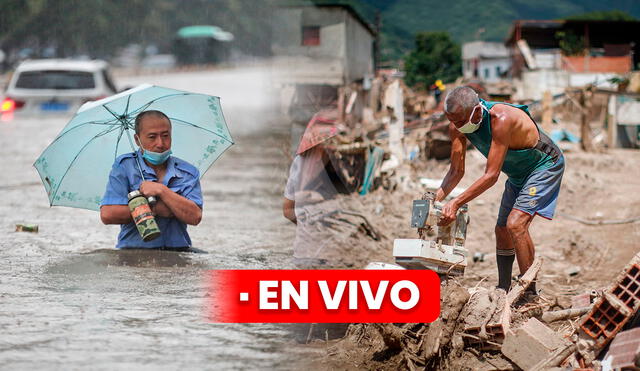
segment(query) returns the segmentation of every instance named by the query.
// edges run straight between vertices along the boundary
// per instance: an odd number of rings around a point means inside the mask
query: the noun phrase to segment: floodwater
[[[272,110],[265,74],[255,69],[246,69],[122,78],[117,81],[122,86],[145,82],[221,96],[223,108],[236,143],[201,179],[205,205],[202,224],[188,228],[194,244],[202,253],[118,251],[113,248],[119,227],[102,225],[96,212],[60,207],[51,208],[32,163],[66,123],[67,117],[17,118],[9,122],[0,122],[0,345],[0,368],[17,369],[226,369],[289,368],[285,350],[291,340],[283,327],[265,324],[211,324],[206,319],[207,288],[206,269],[259,269],[288,267],[295,229],[283,219],[280,209],[288,161],[283,149],[289,134],[287,126]],[[16,222],[39,224],[39,233],[14,232]]]

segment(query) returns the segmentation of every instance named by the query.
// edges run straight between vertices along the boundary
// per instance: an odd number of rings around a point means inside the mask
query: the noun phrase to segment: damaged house
[[[325,124],[346,125],[360,121],[365,103],[366,91],[370,88],[374,73],[374,59],[376,32],[363,15],[350,5],[338,2],[324,1],[282,1],[275,13],[272,47],[273,61],[273,79],[279,92],[283,111],[292,123],[291,132],[291,149],[294,153],[306,128],[318,112],[323,111],[322,118]],[[345,153],[336,150],[330,154],[333,164],[340,168],[329,171],[341,174],[341,178],[349,193],[355,191],[362,184],[364,163],[366,159],[365,148]]]
[[[463,75],[465,79],[471,79],[478,78],[487,82],[495,82],[503,79],[510,67],[511,61],[509,51],[504,44],[496,42],[475,41],[464,43],[462,47],[463,71]]]
[[[640,61],[639,47],[640,21],[553,20],[520,20],[514,22],[506,42],[511,58],[511,69],[510,74],[517,82],[518,99],[541,99],[545,90],[549,89],[552,94],[559,94],[569,87],[581,87],[591,83],[599,87],[611,88],[615,85],[609,79],[633,71]]]
[[[283,90],[283,101],[288,107],[291,118],[297,122],[307,123],[316,112],[337,102],[339,88],[355,83],[361,85],[374,76],[374,47],[376,32],[360,13],[349,5],[329,2],[290,1],[283,2],[277,11],[274,23],[278,27],[274,32],[272,43],[272,52],[274,56],[274,77]]]

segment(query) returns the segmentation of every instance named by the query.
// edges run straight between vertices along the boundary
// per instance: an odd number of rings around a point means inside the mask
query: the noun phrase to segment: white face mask
[[[482,121],[482,116],[478,123],[472,123],[471,121],[475,113],[476,109],[476,108],[480,107],[482,111],[483,108],[484,110],[484,106],[480,103],[478,105],[474,107],[467,123],[461,127],[460,127],[456,129],[462,133],[467,134],[469,134],[475,132],[479,127]]]

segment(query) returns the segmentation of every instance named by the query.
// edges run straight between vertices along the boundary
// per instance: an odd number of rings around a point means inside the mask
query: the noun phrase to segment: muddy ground
[[[621,220],[640,216],[640,179],[639,175],[640,151],[619,149],[598,153],[586,153],[576,148],[565,152],[566,168],[555,218],[551,221],[536,216],[532,224],[531,231],[537,255],[545,259],[538,277],[543,299],[557,309],[571,307],[571,296],[608,286],[623,267],[639,250],[640,222],[612,225],[588,225],[575,221],[574,217],[589,221]],[[417,181],[418,177],[443,178],[448,168],[447,161],[430,161],[414,164],[412,171],[414,181],[409,183],[409,189],[390,191],[380,189],[366,196],[347,196],[342,200],[346,207],[366,215],[381,236],[380,241],[375,241],[364,233],[353,228],[339,231],[345,244],[339,254],[350,257],[344,264],[361,268],[371,261],[393,262],[392,254],[393,238],[416,238],[416,232],[409,227],[412,199],[418,199],[424,190]],[[495,256],[495,241],[493,231],[506,176],[502,175],[498,183],[484,194],[469,204],[470,223],[467,236],[466,246],[472,256],[476,253],[484,253],[484,261],[472,262],[470,258],[464,278],[456,278],[455,282],[465,288],[477,287],[490,289],[498,283]],[[345,340],[335,342],[317,341],[311,346],[317,351],[312,365],[320,368],[365,369],[394,369],[407,366],[397,353],[386,351],[382,338],[367,339],[371,332],[366,330],[367,325],[353,325]],[[514,366],[492,353],[477,353],[466,351],[456,356],[442,354],[439,363],[431,363],[429,367],[444,369],[470,369]],[[474,149],[467,154],[466,175],[459,186],[467,187],[483,173],[486,160]],[[456,297],[447,298],[447,290],[443,290],[443,308]],[[550,326],[556,330],[570,326],[566,321]],[[514,275],[518,273],[517,264],[514,263]],[[578,275],[568,275],[577,269]]]

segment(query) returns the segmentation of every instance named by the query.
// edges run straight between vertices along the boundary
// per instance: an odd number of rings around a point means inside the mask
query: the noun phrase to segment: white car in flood
[[[28,114],[33,115],[66,114],[73,114],[84,102],[101,99],[117,92],[108,71],[108,65],[105,61],[97,60],[85,61],[58,59],[25,60],[17,67],[10,80],[0,106],[0,114]]]

